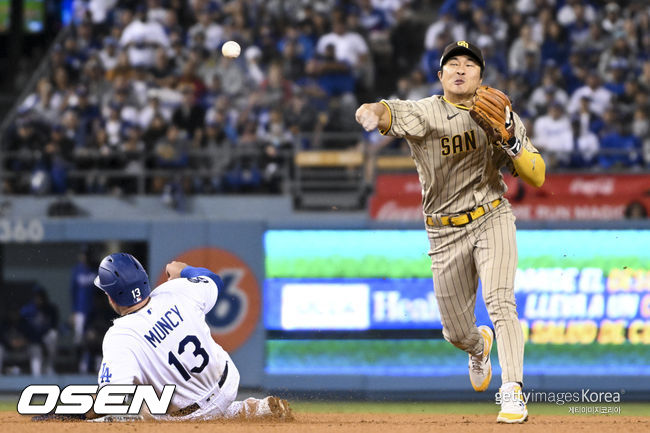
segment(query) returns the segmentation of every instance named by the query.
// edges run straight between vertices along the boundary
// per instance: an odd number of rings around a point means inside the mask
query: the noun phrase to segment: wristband
[[[518,138],[513,136],[511,139],[506,142],[502,144],[502,146],[509,156],[514,158],[515,157],[521,152],[522,146],[522,142]]]

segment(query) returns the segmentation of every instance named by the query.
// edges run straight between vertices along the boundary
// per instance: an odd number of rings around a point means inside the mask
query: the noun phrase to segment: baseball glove
[[[491,143],[501,143],[510,139],[514,134],[514,124],[511,118],[511,113],[512,107],[509,98],[503,93],[497,89],[487,86],[480,86],[476,91],[473,100],[473,106],[470,111],[471,117],[486,133]]]
[[[473,100],[473,105],[470,110],[470,114],[473,120],[485,131],[490,143],[502,146],[505,151],[512,157],[516,156],[521,149],[521,142],[514,136],[514,121],[511,102],[507,96],[499,90],[488,86],[481,86],[476,90]]]

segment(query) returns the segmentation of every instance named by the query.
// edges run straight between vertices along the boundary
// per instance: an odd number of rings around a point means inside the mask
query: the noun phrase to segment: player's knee
[[[506,319],[517,318],[516,304],[515,301],[514,296],[500,296],[499,291],[495,290],[488,294],[483,295],[487,311],[493,323],[501,319]]]
[[[465,351],[472,349],[476,342],[470,333],[463,333],[451,332],[447,331],[442,333],[446,341],[458,348]]]

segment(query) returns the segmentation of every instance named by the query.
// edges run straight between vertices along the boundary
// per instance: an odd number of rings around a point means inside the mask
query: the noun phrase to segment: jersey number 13
[[[201,347],[201,344],[198,338],[194,335],[187,335],[184,339],[179,342],[178,353],[180,355],[184,353],[186,345],[191,342],[194,347],[193,356],[202,358],[201,364],[190,369],[190,372],[200,374],[207,365],[209,361],[209,356],[205,349]],[[168,359],[168,363],[176,368],[186,381],[190,380],[191,376],[178,359],[170,350],[169,352]]]

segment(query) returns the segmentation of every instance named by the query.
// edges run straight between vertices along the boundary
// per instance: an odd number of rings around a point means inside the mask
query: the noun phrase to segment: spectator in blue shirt
[[[336,59],[334,45],[329,44],[325,49],[325,53],[317,59],[316,65],[319,84],[327,93],[330,97],[335,96],[339,96],[348,93],[353,93],[355,89],[355,79],[351,67],[347,64]]]
[[[598,160],[600,166],[606,169],[617,167],[633,167],[641,162],[641,145],[639,139],[626,130],[620,123],[619,117],[615,108],[606,109],[603,119],[605,123],[602,133],[600,144],[601,151]]]
[[[287,43],[292,40],[295,45],[297,56],[304,62],[314,57],[315,47],[314,41],[297,26],[289,25],[285,30],[284,36],[278,41],[277,46],[278,52],[283,52]]]
[[[361,0],[359,7],[360,7],[359,20],[362,27],[366,33],[370,33],[374,31],[383,31],[388,29],[389,23],[383,11],[374,7],[370,0]]]
[[[440,68],[440,59],[444,48],[447,44],[448,35],[444,34],[440,34],[435,38],[434,46],[426,51],[422,56],[420,68],[426,74],[427,82],[430,83],[435,83],[439,81],[437,73]]]
[[[625,90],[626,75],[627,67],[626,62],[622,61],[615,61],[610,64],[610,79],[605,82],[603,86],[612,93],[614,97],[622,96]]]
[[[567,62],[564,63],[561,68],[562,75],[566,84],[566,90],[569,95],[573,94],[573,92],[584,85],[586,81],[588,69],[580,52],[572,52],[569,56]]]
[[[563,64],[567,61],[568,55],[568,46],[566,43],[566,36],[562,27],[556,22],[550,22],[545,29],[544,40],[540,48],[542,64],[549,60],[553,60],[558,64]]]

